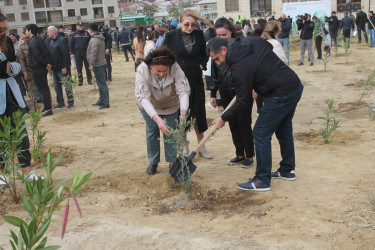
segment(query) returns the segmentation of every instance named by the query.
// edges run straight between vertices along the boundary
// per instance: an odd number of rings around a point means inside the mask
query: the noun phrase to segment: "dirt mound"
[[[348,131],[343,131],[337,130],[332,133],[333,139],[330,143],[330,145],[340,145],[345,144],[352,143],[359,140],[360,139],[360,135],[354,132]],[[312,143],[316,144],[321,145],[325,144],[323,139],[320,135],[320,131],[318,130],[311,130],[307,132],[303,132],[295,133],[294,135],[294,139],[302,141],[306,143]]]

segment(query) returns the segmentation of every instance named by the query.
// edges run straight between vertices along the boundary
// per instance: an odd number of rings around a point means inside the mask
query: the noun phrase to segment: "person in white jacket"
[[[154,37],[153,33],[147,30],[146,30],[144,35],[146,43],[144,49],[144,57],[146,58],[152,51],[156,49],[156,45],[154,41],[155,40]]]
[[[283,48],[279,41],[277,40],[277,36],[281,29],[279,21],[273,20],[266,24],[265,28],[261,36],[262,39],[266,40],[270,43],[271,43],[273,47],[273,51],[284,63],[288,64],[288,59],[287,59]]]

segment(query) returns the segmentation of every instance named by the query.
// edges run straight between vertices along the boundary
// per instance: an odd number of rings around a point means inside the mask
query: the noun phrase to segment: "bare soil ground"
[[[291,182],[273,179],[271,192],[253,193],[237,190],[236,184],[254,176],[255,168],[245,169],[226,165],[235,153],[227,125],[208,141],[207,147],[215,159],[207,160],[196,157],[195,164],[199,167],[194,175],[194,187],[190,193],[185,193],[179,188],[172,188],[167,165],[163,160],[156,176],[148,176],[145,172],[148,162],[146,153],[145,124],[135,103],[134,90],[134,63],[125,63],[122,55],[113,55],[113,82],[109,83],[111,108],[103,111],[90,106],[98,99],[98,90],[86,84],[79,89],[89,110],[83,113],[77,101],[75,108],[54,110],[54,115],[42,119],[41,128],[47,131],[46,152],[50,146],[55,156],[62,155],[63,161],[55,172],[55,179],[71,178],[76,168],[92,171],[93,175],[78,198],[83,212],[81,219],[72,206],[65,239],[60,239],[63,211],[56,214],[48,232],[48,245],[59,244],[64,249],[375,249],[375,211],[368,199],[375,197],[375,144],[374,121],[369,121],[368,104],[375,103],[375,93],[359,101],[363,84],[374,67],[375,62],[374,51],[365,44],[353,44],[349,64],[345,64],[344,49],[339,47],[338,57],[330,57],[326,73],[322,62],[315,62],[315,66],[296,66],[300,51],[295,48],[291,53],[291,66],[301,78],[305,87],[302,99],[295,114],[294,123],[297,180]],[[335,116],[342,121],[341,126],[335,134],[331,144],[324,144],[319,134],[323,122],[317,118],[325,107],[325,99],[334,98],[336,102]],[[0,197],[0,215],[13,214],[21,216],[25,213],[11,202],[7,192],[1,192]],[[0,218],[0,246],[9,249],[9,225]],[[280,156],[278,141],[273,139],[273,170],[277,169]],[[208,109],[208,121],[215,118],[220,114]],[[197,145],[194,134],[190,132],[191,149]],[[35,172],[44,173],[39,163],[34,163]],[[253,113],[254,123],[256,118],[254,109]]]

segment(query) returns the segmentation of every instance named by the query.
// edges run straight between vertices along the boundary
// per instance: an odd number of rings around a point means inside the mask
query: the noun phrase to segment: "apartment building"
[[[63,25],[75,29],[76,23],[80,21],[86,24],[96,21],[96,22],[107,25],[112,28],[120,25],[118,2],[117,0],[0,0],[0,6],[2,13],[7,16],[8,28],[9,32],[14,32],[21,33],[27,24],[34,23],[38,25],[42,30],[46,30],[47,27],[51,25]]]
[[[269,17],[273,15],[277,18],[282,14],[283,8],[283,3],[299,2],[316,1],[320,0],[221,0],[217,2],[218,14],[219,17],[225,16],[226,18],[231,17],[236,20],[238,16],[243,17],[254,19],[262,17]],[[366,12],[373,9],[375,10],[375,0],[373,4],[370,4],[372,0],[331,0],[331,10],[334,10],[338,12],[338,16],[342,18],[344,11],[351,11],[356,12],[356,9],[361,8]]]

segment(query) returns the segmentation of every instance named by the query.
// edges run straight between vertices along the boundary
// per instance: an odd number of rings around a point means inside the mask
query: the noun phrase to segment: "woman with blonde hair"
[[[206,69],[206,66],[208,59],[206,52],[206,44],[203,33],[201,30],[196,29],[200,21],[207,21],[192,10],[184,10],[180,16],[180,28],[167,33],[163,45],[171,49],[175,52],[177,62],[187,77],[191,90],[189,101],[189,110],[190,110],[188,119],[195,118],[196,120],[194,128],[197,136],[198,142],[202,140],[208,127],[206,119],[205,100],[204,84],[202,77],[202,69]],[[212,157],[206,149],[204,145],[199,152],[200,156],[210,160]],[[185,156],[189,154],[189,150],[186,144],[183,151]]]
[[[266,24],[265,28],[261,36],[261,38],[267,41],[272,44],[273,48],[273,51],[284,63],[289,64],[282,46],[278,40],[277,41],[277,36],[278,34],[281,30],[280,22],[276,21],[277,20],[272,20]]]

